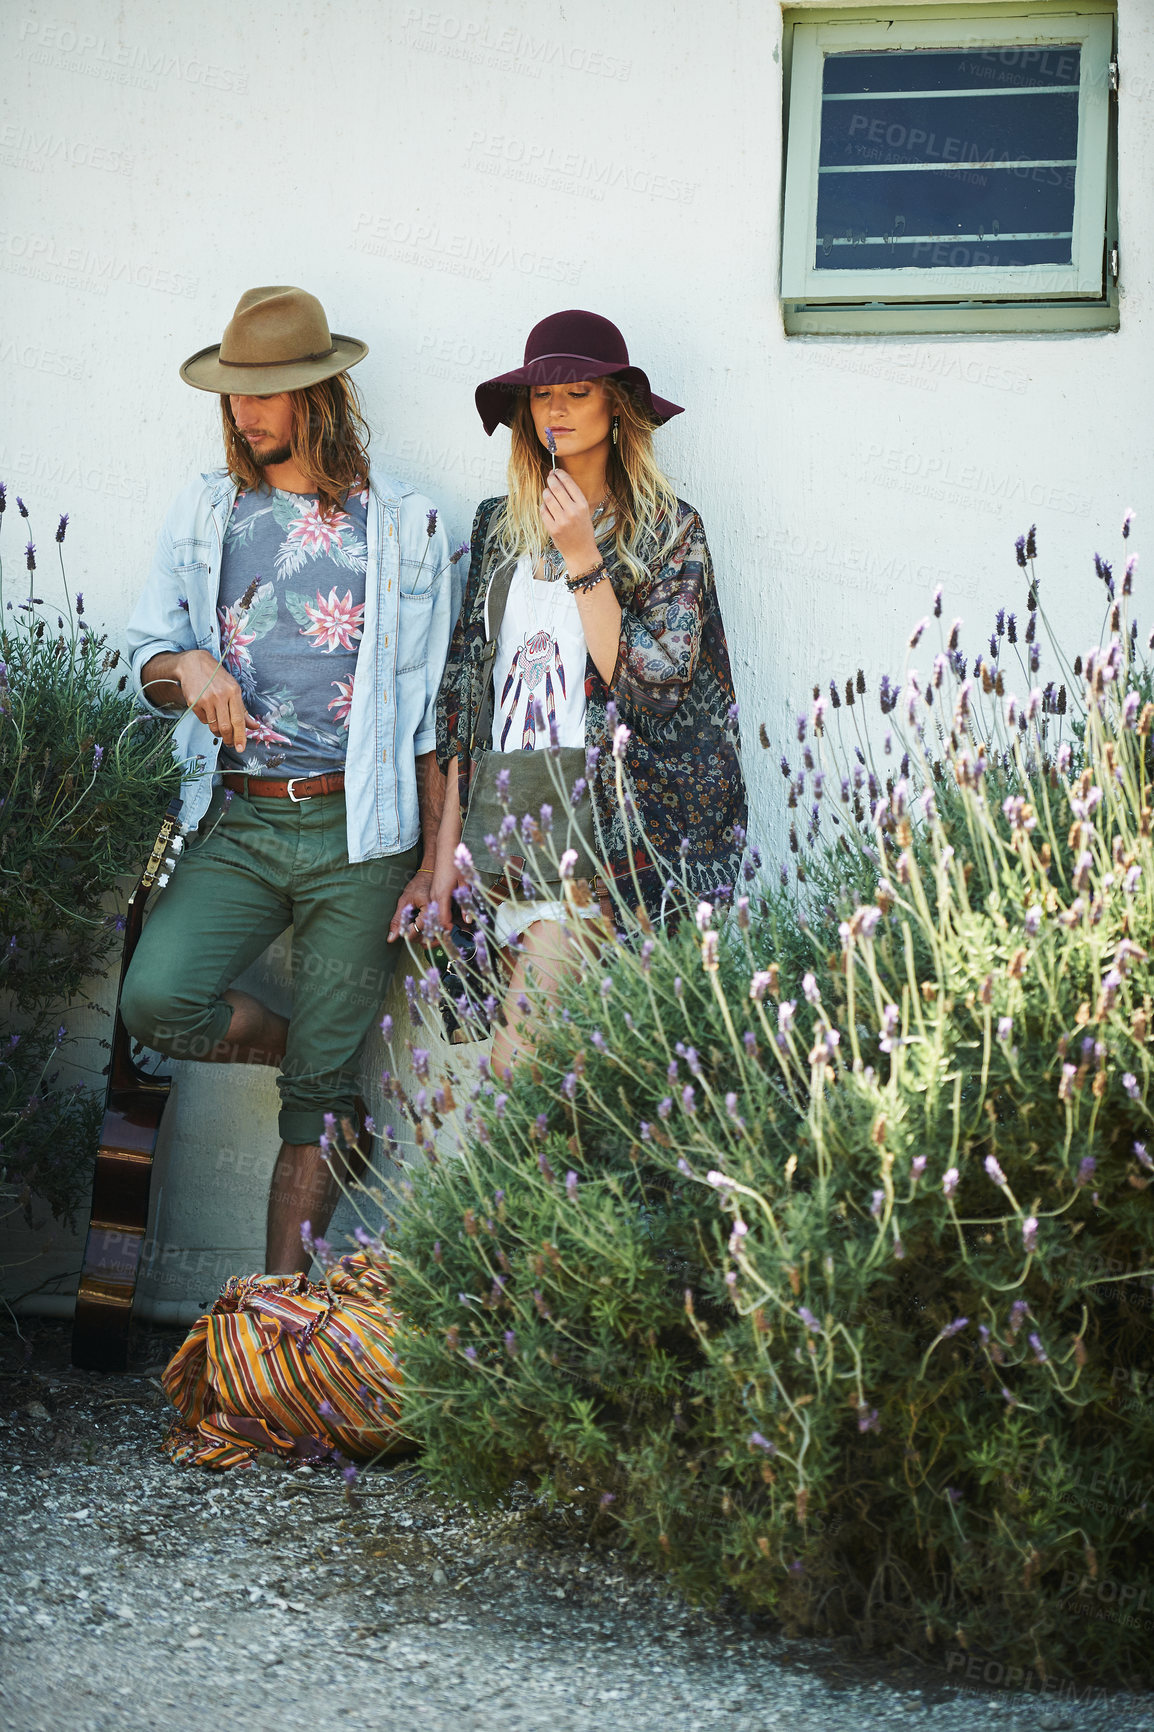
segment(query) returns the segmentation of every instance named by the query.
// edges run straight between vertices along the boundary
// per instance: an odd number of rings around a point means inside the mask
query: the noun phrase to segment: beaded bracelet
[[[577,577],[566,576],[565,580],[566,586],[570,593],[576,594],[587,592],[598,586],[605,578],[607,574],[605,565],[603,561],[590,571]]]

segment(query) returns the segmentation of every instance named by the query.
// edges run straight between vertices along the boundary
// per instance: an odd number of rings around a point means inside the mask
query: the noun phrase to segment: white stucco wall
[[[8,22],[0,160],[0,366],[5,374],[0,477],[26,497],[45,543],[61,510],[71,512],[70,573],[114,638],[139,587],[162,511],[188,474],[218,460],[216,403],[178,381],[179,360],[218,337],[242,289],[258,282],[301,282],[322,296],[334,327],[366,338],[372,353],[359,370],[381,464],[409,476],[438,501],[454,535],[466,535],[476,501],[501,487],[506,444],[485,438],[471,401],[477,380],[517,361],[528,326],[561,306],[591,307],[616,319],[657,388],[688,407],[658,438],[678,488],[701,508],[711,538],[747,736],[756,832],[779,846],[776,757],[755,744],[759,720],[776,739],[816,678],[901,670],[906,630],[941,581],[948,611],[970,621],[972,653],[998,604],[1022,605],[1012,538],[1037,520],[1047,607],[1078,644],[1099,627],[1093,551],[1114,555],[1123,508],[1138,510],[1137,547],[1151,508],[1154,9],[1147,0],[1119,0],[1121,331],[1104,335],[855,340],[784,337],[776,292],[782,145],[780,11],[762,1],[460,0],[453,6],[284,0],[273,12],[224,0],[61,0],[61,6],[17,5]],[[237,1083],[183,1066],[178,1154],[165,1181],[167,1243],[223,1243],[214,1164],[221,1138],[255,1152],[229,1245],[257,1244],[265,1174],[272,1161],[269,1078]]]

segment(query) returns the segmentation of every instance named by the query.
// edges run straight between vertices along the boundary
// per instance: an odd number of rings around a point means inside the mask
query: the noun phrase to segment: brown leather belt
[[[334,772],[308,778],[298,777],[283,779],[275,779],[265,776],[252,776],[241,773],[224,773],[220,779],[224,787],[244,795],[277,798],[286,798],[295,803],[315,797],[343,792],[345,782],[344,772]]]

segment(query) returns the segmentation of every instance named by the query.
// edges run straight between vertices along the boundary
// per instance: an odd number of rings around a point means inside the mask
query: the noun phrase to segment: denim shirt
[[[367,525],[366,601],[363,634],[358,650],[345,770],[348,854],[352,863],[406,851],[420,834],[415,758],[436,748],[436,698],[461,597],[460,563],[451,563],[448,536],[440,522],[431,538],[426,531],[431,502],[392,478],[371,471]],[[162,715],[141,690],[141,672],[153,655],[202,648],[219,659],[221,651],[217,610],[223,538],[238,489],[224,469],[203,474],[178,496],[163,525],[146,585],[126,630],[134,685],[143,706]],[[182,767],[183,821],[194,826],[208,809],[220,748],[209,727],[188,710],[178,721],[173,732],[173,754]]]

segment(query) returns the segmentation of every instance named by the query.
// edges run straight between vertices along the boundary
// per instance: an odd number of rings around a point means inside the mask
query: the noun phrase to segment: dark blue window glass
[[[944,52],[927,50],[833,54],[824,62],[815,257],[818,270],[916,268],[952,270],[1071,263],[1081,50],[1076,46],[1022,46]]]

